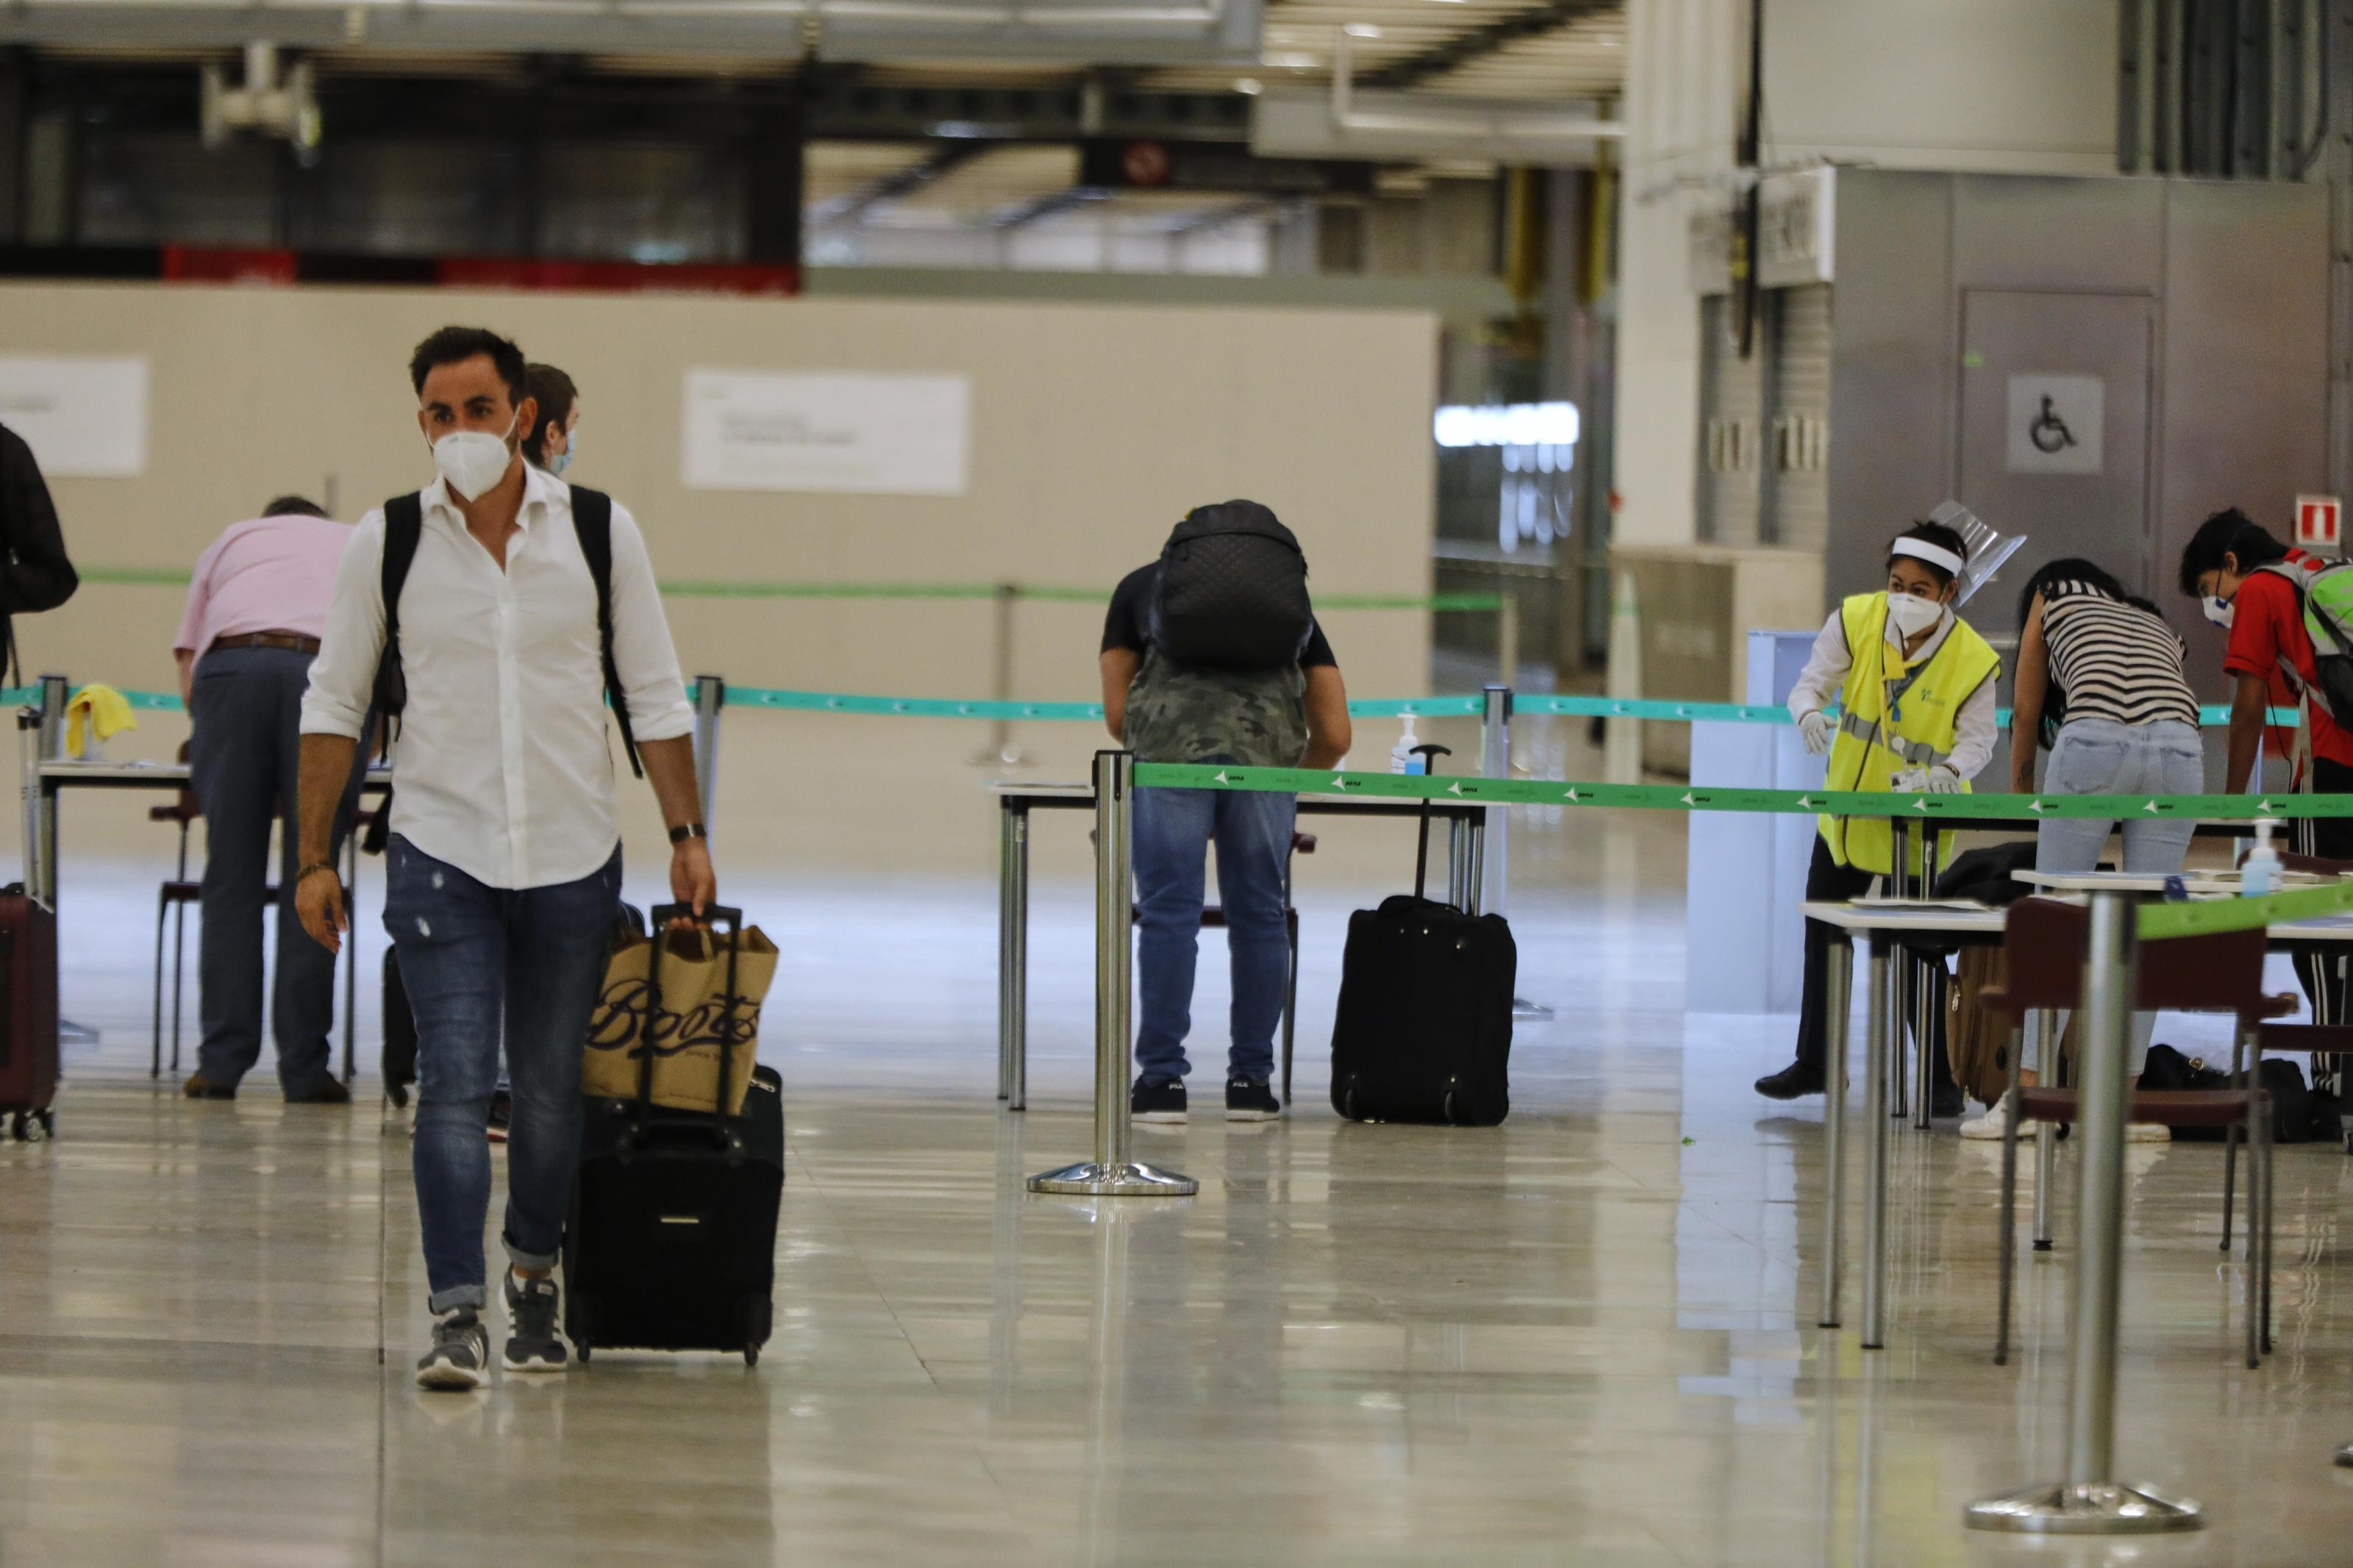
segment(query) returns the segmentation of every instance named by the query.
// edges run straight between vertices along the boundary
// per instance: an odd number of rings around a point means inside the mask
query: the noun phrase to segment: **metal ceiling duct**
[[[259,37],[300,48],[712,55],[777,58],[800,55],[814,34],[826,58],[846,61],[956,58],[1050,59],[1101,64],[1247,63],[1257,58],[1262,0],[0,0],[0,43],[154,48],[241,47]]]

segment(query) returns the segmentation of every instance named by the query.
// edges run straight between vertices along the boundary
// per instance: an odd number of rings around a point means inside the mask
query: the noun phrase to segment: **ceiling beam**
[[[934,152],[903,167],[879,177],[856,189],[829,199],[811,210],[812,226],[853,223],[876,207],[902,199],[929,185],[994,145],[978,140],[941,142]]]
[[[1626,0],[1546,0],[1525,10],[1451,38],[1426,50],[1356,76],[1356,86],[1377,89],[1405,89],[1446,74],[1472,61],[1489,57],[1518,42],[1555,31],[1590,16],[1623,11]]]

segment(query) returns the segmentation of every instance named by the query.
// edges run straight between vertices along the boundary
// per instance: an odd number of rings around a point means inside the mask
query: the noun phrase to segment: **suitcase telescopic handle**
[[[670,925],[673,921],[694,921],[707,929],[723,931],[727,938],[727,966],[719,1030],[720,1051],[719,1074],[714,1095],[713,1125],[718,1146],[728,1152],[731,1163],[741,1159],[740,1144],[733,1135],[728,1104],[736,1013],[741,999],[738,973],[743,920],[741,909],[706,904],[699,915],[688,905],[671,904],[652,906],[647,917],[654,942],[649,961],[646,1023],[640,1069],[635,1142],[642,1143],[650,1112],[656,1021],[659,1014],[659,972]]]
[[[1426,874],[1432,807],[1430,798],[1425,795],[1421,802],[1419,827],[1415,897],[1419,900],[1425,897]],[[1451,755],[1451,748],[1431,742],[1412,748],[1410,754],[1425,757],[1425,773],[1434,777],[1438,771],[1436,758]]]

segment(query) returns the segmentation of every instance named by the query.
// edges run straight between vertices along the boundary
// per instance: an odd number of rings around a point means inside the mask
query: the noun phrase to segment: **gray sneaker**
[[[552,1278],[520,1280],[511,1267],[505,1274],[502,1290],[510,1329],[502,1351],[503,1364],[510,1373],[560,1373],[568,1370],[569,1352],[557,1326],[561,1293]]]
[[[465,1392],[483,1387],[489,1383],[487,1337],[478,1313],[472,1308],[458,1308],[439,1315],[435,1324],[432,1347],[418,1363],[416,1376],[417,1385],[427,1390]]]

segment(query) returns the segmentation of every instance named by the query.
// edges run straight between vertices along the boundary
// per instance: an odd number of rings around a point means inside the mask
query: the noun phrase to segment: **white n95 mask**
[[[1944,607],[1939,602],[1908,594],[1890,594],[1888,601],[1888,622],[1901,638],[1906,640],[1936,626],[1944,615]]]
[[[2202,608],[2206,618],[2215,625],[2227,629],[2234,625],[2234,602],[2210,595],[2202,602]]]
[[[434,441],[431,448],[437,469],[450,489],[468,500],[476,500],[501,482],[512,458],[504,436],[480,431],[455,431]]]

